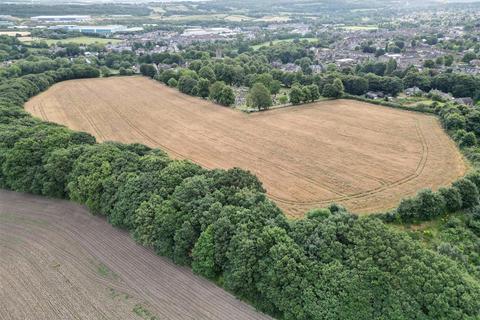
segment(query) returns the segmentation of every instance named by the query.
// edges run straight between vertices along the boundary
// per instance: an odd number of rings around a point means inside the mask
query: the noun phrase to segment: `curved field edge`
[[[165,201],[157,194],[139,208],[138,214],[143,215],[146,233],[165,231],[157,234],[165,242],[155,243],[156,249],[175,246],[175,252],[159,250],[177,262],[186,256],[194,245],[192,268],[198,273],[215,278],[240,296],[253,302],[265,311],[286,319],[338,318],[349,319],[398,318],[461,319],[478,317],[480,288],[477,282],[459,269],[453,261],[421,246],[404,233],[394,232],[374,217],[359,219],[338,207],[310,213],[304,220],[287,221],[282,212],[264,197],[254,177],[238,170],[226,171],[205,171],[176,184],[175,193]],[[69,175],[68,193],[54,196],[70,198],[86,204],[96,213],[114,194],[102,187],[113,182],[111,178],[122,171],[118,164],[133,164],[132,152],[145,153],[147,149],[142,145],[98,144],[90,136],[58,126],[34,120],[14,107],[3,114],[2,121],[32,125],[30,137],[17,136],[18,143],[7,144],[7,162],[3,166],[7,187],[52,196],[52,189],[38,190],[38,178],[56,178]],[[69,144],[62,139],[53,145],[56,150],[42,148],[52,139],[62,137],[85,146],[70,151],[84,151],[81,158],[74,157],[74,168],[62,171],[51,165],[49,173],[44,171],[49,165],[42,161],[44,155],[52,155]],[[224,231],[228,241],[219,247],[227,249],[228,265],[211,265],[211,242],[222,244]],[[224,198],[223,209],[210,202],[225,193],[235,192],[236,196]],[[154,225],[148,218],[152,212],[157,216],[178,221],[173,225],[164,220]],[[199,184],[214,183],[212,193],[197,193]],[[29,92],[17,100],[23,103],[39,90],[26,84]],[[13,86],[0,93],[5,97],[16,97],[18,90]],[[239,190],[238,177],[253,189]],[[160,165],[165,163],[160,150],[150,150],[160,158]],[[214,230],[220,231],[220,238],[211,239]],[[39,160],[27,163],[22,162],[30,157]],[[98,156],[108,157],[97,165]],[[134,201],[133,197],[125,196],[124,201]],[[192,237],[191,242],[185,243],[185,236]],[[109,172],[116,161],[117,169]],[[112,216],[103,210],[113,224]],[[206,204],[211,208],[207,211],[202,210]],[[204,229],[199,226],[205,223],[209,226]],[[32,145],[41,148],[25,149]],[[226,187],[218,190],[218,183]],[[140,196],[148,190],[140,189]],[[474,184],[470,181],[470,186],[477,190]],[[208,179],[209,175],[219,179]],[[191,222],[195,227],[193,235]],[[125,157],[131,160],[124,163]]]
[[[146,78],[119,78],[78,80],[63,82],[27,102],[26,110],[43,119],[66,125],[72,129],[86,131],[94,135],[101,141],[113,140],[128,143],[138,142],[164,149],[173,157],[191,160],[207,168],[224,168],[239,167],[250,170],[260,178],[267,190],[267,194],[291,217],[300,217],[310,209],[336,202],[359,214],[379,212],[394,208],[402,198],[413,195],[422,188],[436,188],[448,185],[466,172],[467,166],[455,144],[442,129],[436,117],[407,111],[389,109],[364,103],[347,100],[330,101],[249,115],[242,114],[178,92]]]
[[[110,226],[103,218],[91,215],[86,208],[71,202],[0,190],[0,267],[2,282],[0,289],[0,299],[2,303],[0,318],[29,320],[40,319],[144,319],[145,315],[149,319],[270,319],[211,282],[193,274],[191,270],[174,264],[168,259],[160,257],[150,250],[135,243],[128,233]]]

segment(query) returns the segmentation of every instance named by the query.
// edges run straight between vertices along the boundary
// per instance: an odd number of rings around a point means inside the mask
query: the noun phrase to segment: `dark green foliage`
[[[181,76],[178,82],[178,89],[183,93],[185,93],[191,95],[196,95],[197,93],[197,85],[198,81],[195,79],[189,76]]]
[[[457,188],[452,187],[448,188],[443,187],[438,190],[438,191],[445,201],[446,210],[449,212],[454,212],[460,210],[462,207],[462,197],[460,193]]]
[[[479,189],[480,191],[480,171],[476,170],[468,173],[465,177],[465,178],[469,180],[475,184],[478,190]]]
[[[212,68],[208,66],[203,66],[198,72],[198,73],[200,77],[208,80],[210,84],[211,83],[214,83],[216,79],[215,73],[214,72]]]
[[[210,88],[210,90],[209,97],[215,102],[225,106],[229,106],[233,104],[235,101],[235,95],[231,87],[227,86],[224,82],[216,81]]]
[[[55,149],[64,148],[72,145],[72,133],[67,129],[57,126],[51,125],[46,127],[40,127],[30,133],[29,137],[19,140],[8,152],[5,156],[5,161],[2,168],[4,173],[6,185],[14,190],[41,194],[45,180],[45,172],[44,165],[47,159]]]
[[[403,222],[424,221],[438,217],[446,212],[446,202],[441,193],[434,193],[429,188],[421,191],[413,198],[409,198],[403,199],[397,209],[397,213],[399,217]]]
[[[465,129],[466,127],[466,122],[465,117],[460,114],[456,113],[452,113],[445,117],[444,121],[444,125],[446,129],[450,130],[454,130]]]
[[[178,85],[178,81],[174,78],[170,78],[167,82],[168,86],[173,87],[177,87]]]
[[[320,94],[318,86],[314,84],[310,85],[308,85],[304,87],[303,88],[303,98],[304,102],[313,102],[318,99],[320,98]]]
[[[342,81],[344,86],[345,92],[350,94],[357,95],[361,95],[365,94],[368,90],[368,80],[363,77],[357,76],[346,76],[341,79],[343,80]]]
[[[474,183],[468,179],[462,178],[452,184],[453,187],[457,188],[461,195],[462,201],[462,208],[469,209],[467,208],[472,208],[479,204],[479,193],[478,189]]]
[[[289,97],[290,102],[295,105],[301,103],[304,99],[303,92],[300,86],[293,86],[290,92]]]
[[[368,90],[373,91],[380,91],[395,96],[403,90],[403,85],[401,79],[394,77],[381,77],[374,74],[368,74],[365,76],[368,81]]]
[[[462,147],[472,147],[477,145],[477,140],[476,135],[472,132],[465,132],[464,134],[458,135],[457,136],[457,140],[461,148]]]
[[[101,213],[101,209],[105,204],[102,200],[104,189],[104,183],[114,175],[119,174],[130,166],[135,167],[139,164],[137,161],[138,156],[131,152],[127,152],[123,151],[114,144],[99,144],[93,146],[84,152],[75,162],[69,179],[68,188],[69,194],[71,199],[78,202],[84,203],[95,213]]]
[[[89,143],[85,145],[75,145],[65,148],[60,148],[53,151],[46,157],[44,166],[45,176],[42,190],[42,194],[54,197],[63,198],[67,198],[67,192],[66,187],[68,182],[68,178],[73,167],[75,160],[82,155]]]
[[[200,78],[197,84],[197,89],[196,89],[198,97],[206,98],[208,97],[210,93],[209,89],[210,85],[210,83],[207,79],[201,78]]]
[[[397,209],[397,212],[400,219],[405,222],[409,222],[412,221],[417,218],[418,204],[418,203],[415,198],[406,198],[402,199]]]
[[[151,78],[153,78],[156,74],[157,73],[155,67],[151,64],[142,64],[140,67],[140,71],[142,75],[147,76]]]
[[[322,95],[326,97],[333,98],[339,98],[343,95],[344,91],[343,82],[339,79],[335,79],[332,84],[326,84],[323,88],[323,90]]]
[[[270,92],[262,83],[258,82],[259,83],[255,83],[248,93],[247,102],[248,105],[259,110],[263,110],[267,109],[272,105],[272,101],[271,97]]]
[[[429,220],[439,216],[445,212],[445,201],[441,195],[433,192],[429,189],[425,189],[420,191],[416,196],[418,203],[417,213],[419,218],[423,220]]]

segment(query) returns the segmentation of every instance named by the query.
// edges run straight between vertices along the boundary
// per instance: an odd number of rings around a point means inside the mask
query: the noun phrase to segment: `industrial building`
[[[131,32],[140,31],[144,28],[129,28],[125,26],[121,25],[99,25],[95,26],[77,25],[58,25],[50,27],[50,29],[54,29],[70,31],[92,34],[109,35],[119,32]]]

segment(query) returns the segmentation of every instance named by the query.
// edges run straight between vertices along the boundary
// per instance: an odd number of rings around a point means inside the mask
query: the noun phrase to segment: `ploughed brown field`
[[[28,111],[43,119],[66,125],[72,129],[90,132],[101,141],[111,140],[129,143],[137,142],[164,149],[174,158],[187,158],[207,168],[225,168],[238,167],[252,171],[260,178],[271,198],[291,216],[302,216],[308,209],[325,206],[332,202],[340,203],[356,213],[372,213],[395,207],[403,197],[413,195],[421,188],[436,188],[448,184],[466,172],[466,165],[455,145],[442,129],[437,118],[433,116],[347,100],[328,101],[252,114],[248,114],[216,105],[204,100],[182,94],[155,81],[141,77],[118,77],[114,78],[77,80],[59,83],[25,104]]]
[[[7,320],[123,319],[127,320],[156,319],[176,320],[181,319],[197,320],[202,319],[266,320],[271,318],[258,312],[211,282],[192,274],[189,269],[175,265],[167,259],[158,256],[152,251],[134,243],[127,232],[112,227],[104,219],[92,215],[82,206],[69,202],[0,190],[0,319]]]

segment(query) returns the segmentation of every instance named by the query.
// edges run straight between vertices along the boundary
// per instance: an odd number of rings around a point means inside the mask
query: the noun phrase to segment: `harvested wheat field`
[[[421,188],[435,188],[448,184],[466,172],[466,165],[455,145],[445,133],[434,116],[388,108],[350,100],[328,101],[252,114],[246,114],[193,97],[187,96],[150,79],[139,77],[119,77],[115,78],[78,80],[60,83],[25,104],[28,111],[41,118],[94,134],[101,141],[111,140],[129,143],[138,142],[166,150],[172,157],[189,159],[208,168],[221,168],[240,167],[254,172],[263,183],[270,197],[291,216],[301,216],[310,208],[325,206],[332,202],[340,203],[356,213],[371,213],[395,207],[402,197],[413,195]]]
[[[157,256],[151,251],[134,243],[128,233],[112,227],[104,219],[90,215],[84,207],[74,203],[0,190],[0,320],[123,319],[127,320],[144,319],[196,319],[270,319],[207,280],[196,276],[188,269],[175,265],[167,259]]]

